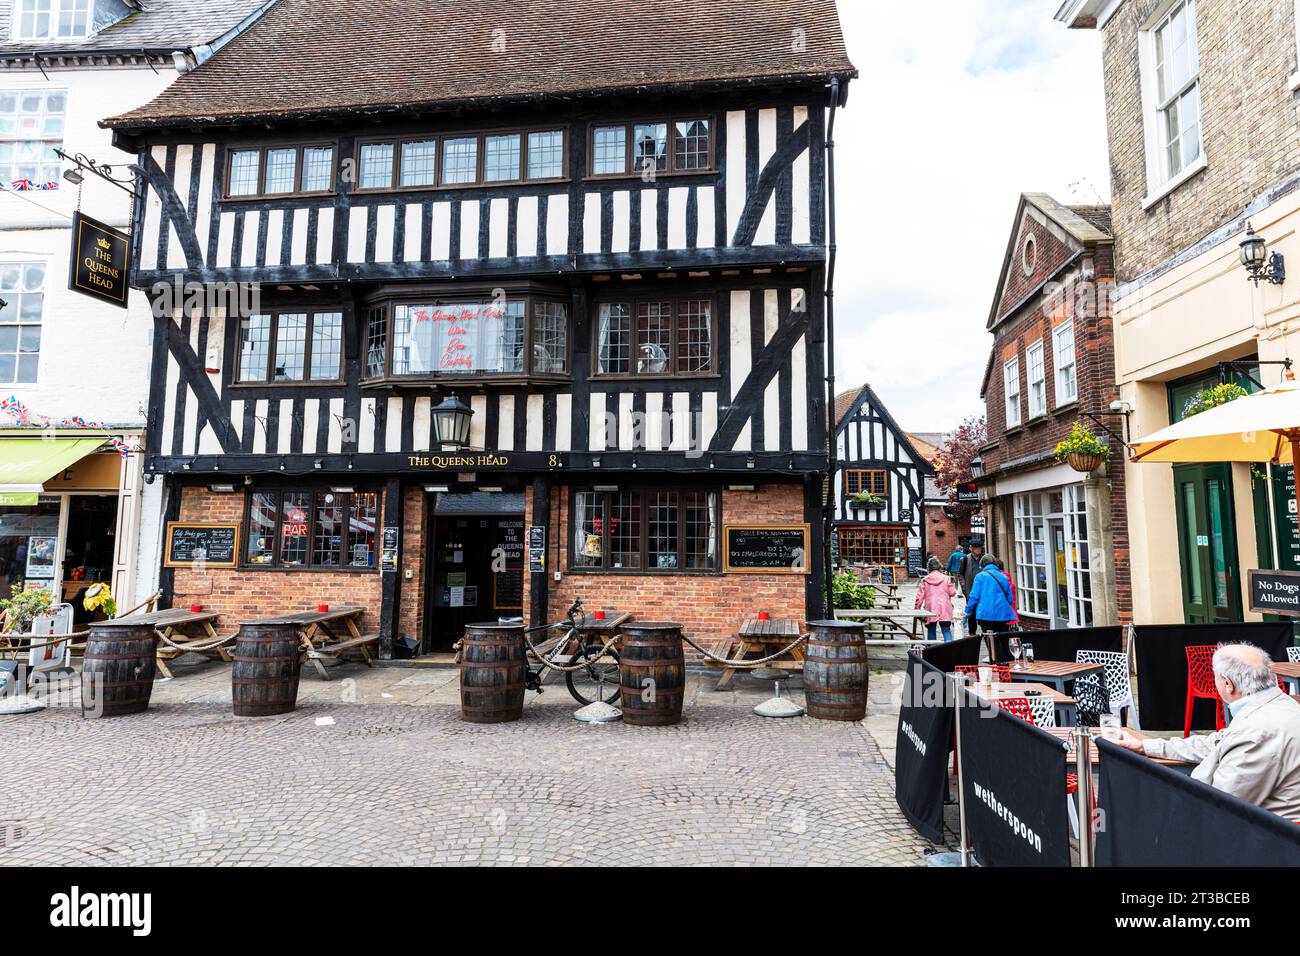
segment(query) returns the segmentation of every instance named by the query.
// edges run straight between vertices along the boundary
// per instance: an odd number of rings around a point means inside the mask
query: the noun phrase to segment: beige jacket
[[[1150,739],[1143,742],[1146,755],[1199,763],[1192,774],[1193,778],[1293,821],[1300,820],[1300,704],[1279,689],[1274,688],[1249,698],[1228,727],[1213,734],[1164,740]]]

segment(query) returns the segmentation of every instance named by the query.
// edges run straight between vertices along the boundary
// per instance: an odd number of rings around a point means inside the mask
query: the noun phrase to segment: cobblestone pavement
[[[331,864],[633,864],[714,865],[813,864],[918,865],[925,847],[895,807],[891,770],[866,723],[762,719],[749,713],[754,703],[770,695],[770,686],[742,677],[733,692],[715,692],[716,674],[691,675],[682,725],[666,728],[582,724],[571,719],[574,703],[561,686],[528,697],[524,721],[500,725],[471,725],[458,720],[456,671],[340,666],[329,683],[304,671],[299,709],[284,717],[235,719],[230,712],[228,668],[208,664],[178,668],[176,679],[157,683],[149,713],[106,720],[83,720],[75,709],[57,706],[35,715],[0,718],[0,738],[8,767],[0,826],[0,865],[191,864],[224,865]],[[889,707],[888,681],[881,681],[871,710]]]

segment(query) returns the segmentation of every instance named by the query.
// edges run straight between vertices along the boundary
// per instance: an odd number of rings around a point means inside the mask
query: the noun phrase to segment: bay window
[[[255,568],[373,570],[377,563],[376,533],[379,511],[378,493],[374,492],[319,490],[277,490],[255,490],[247,497],[245,566]]]
[[[634,299],[599,303],[597,307],[596,349],[597,353],[596,373],[602,375],[646,376],[681,376],[707,374],[714,372],[714,303],[711,297],[692,296],[679,298]]]
[[[286,312],[245,316],[240,323],[238,365],[235,382],[242,384],[321,381],[332,382],[342,379],[342,345],[343,317],[341,312]]]
[[[687,489],[650,488],[612,491],[574,491],[572,498],[572,550],[570,566],[572,570],[643,572],[708,572],[718,570],[719,501],[717,492]]]
[[[1045,514],[1044,495],[1039,493],[1015,495],[1015,556],[1018,611],[1035,616],[1045,617],[1049,614],[1048,593],[1048,547]]]
[[[412,301],[395,300],[375,303],[367,313],[365,377],[371,379],[430,378],[448,376],[492,376],[563,375],[568,373],[569,327],[568,307],[565,302],[544,296],[523,294],[489,299],[476,295]]]

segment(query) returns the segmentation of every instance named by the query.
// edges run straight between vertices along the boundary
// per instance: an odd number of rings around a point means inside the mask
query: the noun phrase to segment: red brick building
[[[1019,616],[1027,628],[1077,627],[1121,623],[1131,618],[1124,484],[1123,416],[1111,407],[1117,398],[1110,299],[1114,281],[1114,258],[1108,206],[1064,206],[1045,194],[1024,194],[1020,202],[988,323],[994,342],[981,394],[987,404],[988,444],[982,448],[978,482],[985,507],[988,550],[1003,560],[1017,587]],[[1053,450],[1079,421],[1111,446],[1110,462],[1084,475],[1057,461]]]

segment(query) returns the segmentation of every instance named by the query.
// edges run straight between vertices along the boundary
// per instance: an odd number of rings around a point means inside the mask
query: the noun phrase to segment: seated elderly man
[[[1270,667],[1271,659],[1258,646],[1244,643],[1220,646],[1212,657],[1217,690],[1231,713],[1231,724],[1214,734],[1172,739],[1144,739],[1125,731],[1116,742],[1131,750],[1151,756],[1198,763],[1191,777],[1289,819],[1300,820],[1300,705],[1279,688]]]

